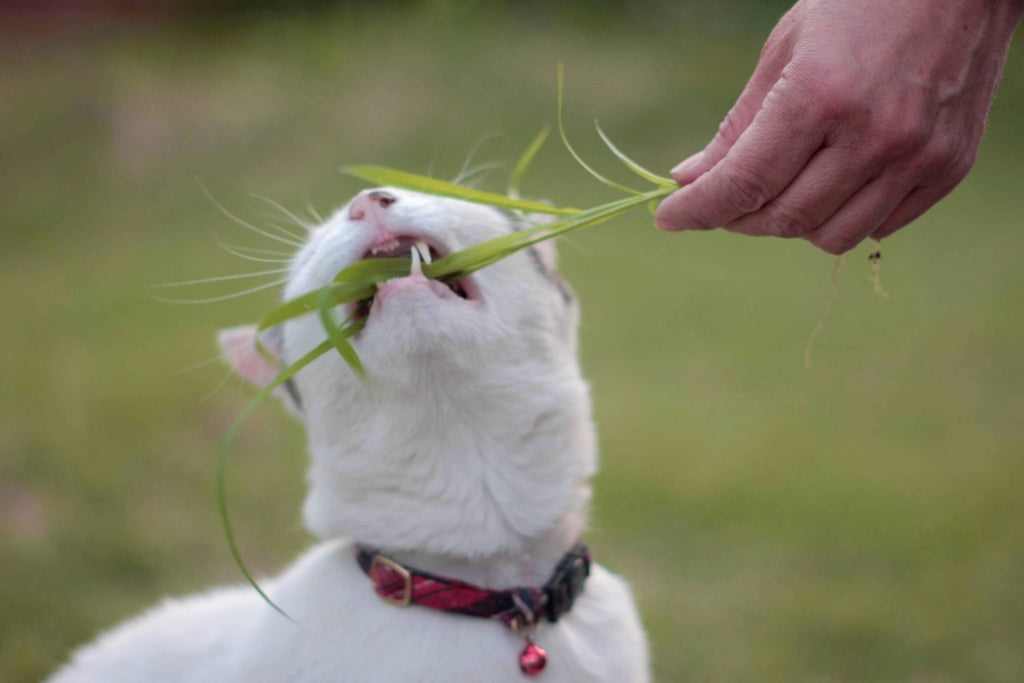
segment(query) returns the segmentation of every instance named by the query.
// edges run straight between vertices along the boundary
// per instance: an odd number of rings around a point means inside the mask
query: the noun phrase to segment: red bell
[[[531,676],[539,675],[545,668],[547,661],[547,654],[545,650],[532,642],[533,641],[528,638],[526,646],[520,654],[519,660],[520,667],[524,674]]]

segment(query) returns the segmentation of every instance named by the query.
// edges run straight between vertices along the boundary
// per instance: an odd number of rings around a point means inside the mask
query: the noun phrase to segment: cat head
[[[365,326],[351,341],[367,372],[361,378],[333,351],[326,354],[298,373],[289,392],[281,393],[305,422],[313,458],[305,520],[320,536],[349,535],[383,546],[423,546],[422,528],[444,526],[451,532],[431,540],[439,551],[508,550],[520,539],[538,533],[575,506],[593,468],[593,444],[586,387],[580,376],[576,354],[577,303],[557,272],[554,248],[547,241],[514,254],[449,285],[422,276],[421,264],[529,226],[524,218],[483,205],[391,188],[363,191],[314,231],[293,259],[283,297],[288,300],[324,287],[342,268],[366,258],[408,258],[410,274],[382,283],[370,301],[349,305],[338,317],[365,316]],[[292,363],[327,338],[317,314],[289,321],[262,340],[285,364]],[[236,372],[261,385],[276,372],[272,363],[255,351],[255,328],[235,328],[221,334],[221,342]]]

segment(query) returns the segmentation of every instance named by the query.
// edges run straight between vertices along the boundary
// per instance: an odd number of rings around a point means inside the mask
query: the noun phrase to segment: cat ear
[[[558,238],[544,240],[534,245],[534,247],[537,251],[543,265],[551,273],[557,273],[558,257],[555,242]]]
[[[222,329],[217,336],[217,342],[227,362],[235,373],[257,386],[264,387],[276,377],[279,371],[278,364],[262,355],[257,347],[258,329],[256,324]],[[264,338],[262,346],[275,357],[279,357],[281,350]]]

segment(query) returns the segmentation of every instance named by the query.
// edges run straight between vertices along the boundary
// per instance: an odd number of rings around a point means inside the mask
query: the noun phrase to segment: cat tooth
[[[429,265],[432,261],[432,259],[429,246],[423,241],[418,241],[415,246],[417,251],[419,252],[424,262]]]
[[[411,250],[411,269],[410,274],[417,274],[422,272],[420,253],[414,246]]]

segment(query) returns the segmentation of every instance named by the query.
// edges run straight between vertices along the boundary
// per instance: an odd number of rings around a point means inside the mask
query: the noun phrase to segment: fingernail
[[[696,168],[702,160],[705,152],[701,151],[692,155],[673,168],[670,173],[678,182],[679,176],[684,175]]]

